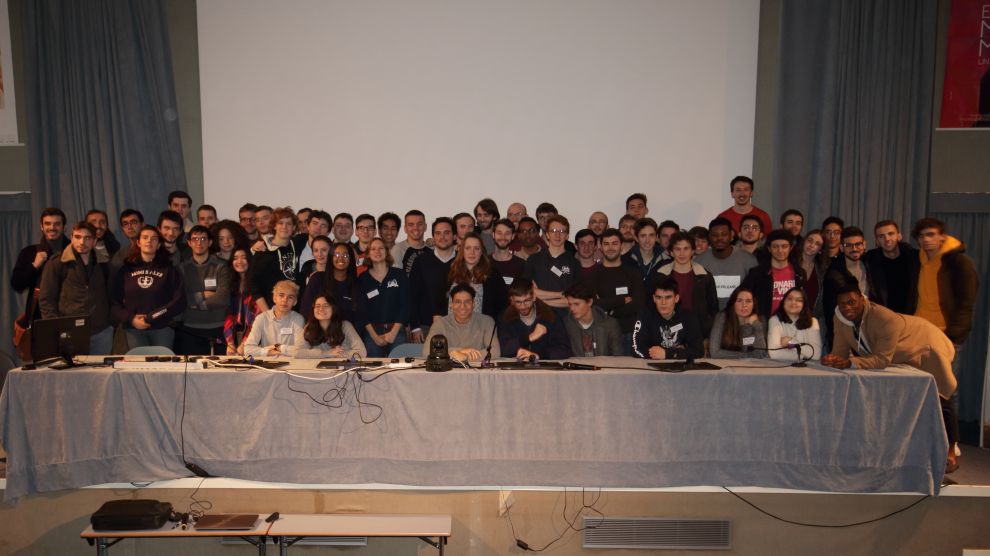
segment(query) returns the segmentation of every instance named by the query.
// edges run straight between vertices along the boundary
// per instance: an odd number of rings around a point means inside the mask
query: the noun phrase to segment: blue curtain
[[[137,208],[152,220],[164,206],[167,191],[186,188],[172,71],[167,22],[162,0],[25,0],[24,9],[25,94],[29,127],[28,142],[33,215],[38,215],[45,206],[58,206],[67,213],[70,223],[78,220],[91,208],[106,209],[112,222],[123,208]]]

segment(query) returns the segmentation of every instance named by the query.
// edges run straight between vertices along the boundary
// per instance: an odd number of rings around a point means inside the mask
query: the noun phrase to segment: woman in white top
[[[822,355],[821,350],[822,343],[819,322],[813,317],[804,290],[795,287],[787,291],[776,313],[769,319],[767,344],[771,358],[780,360],[797,361],[800,353],[800,360],[814,359],[819,360]],[[794,349],[778,349],[792,347]]]
[[[274,307],[261,313],[256,317],[244,347],[244,355],[257,356],[268,356],[272,357],[284,355],[290,356],[294,354],[296,338],[301,336],[305,321],[300,314],[292,310],[298,296],[299,286],[291,280],[283,280],[276,283],[273,289],[273,297]]]
[[[312,313],[303,330],[303,335],[297,336],[295,358],[318,358],[337,357],[350,358],[355,355],[362,359],[368,355],[365,346],[351,323],[342,319],[332,298],[321,295],[314,300],[312,308]]]

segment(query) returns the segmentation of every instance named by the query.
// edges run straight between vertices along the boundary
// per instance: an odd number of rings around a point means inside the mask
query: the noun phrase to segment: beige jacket
[[[915,316],[899,314],[873,302],[866,302],[859,335],[855,334],[853,323],[843,318],[836,307],[833,323],[835,334],[834,343],[831,353],[851,360],[856,369],[884,369],[893,364],[905,364],[934,375],[940,396],[948,399],[955,391],[958,385],[950,367],[955,354],[954,345],[945,334],[925,319]]]

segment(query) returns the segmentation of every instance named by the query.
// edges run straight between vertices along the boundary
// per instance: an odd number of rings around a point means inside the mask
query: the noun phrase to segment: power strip
[[[177,362],[137,361],[115,361],[112,367],[116,370],[134,370],[149,371],[153,370],[168,371],[201,370],[205,368],[203,361]]]

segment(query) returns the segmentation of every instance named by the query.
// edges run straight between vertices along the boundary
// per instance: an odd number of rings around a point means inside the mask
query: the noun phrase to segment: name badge
[[[207,288],[216,288],[217,286],[217,282],[216,278],[206,278],[204,281],[204,286]]]
[[[554,274],[558,277],[561,277],[563,274],[563,272],[555,266],[552,266],[550,270]]]
[[[379,295],[379,291],[377,288],[367,293],[367,299],[371,299]]]
[[[750,337],[743,337],[742,340],[742,345],[747,346],[749,346],[754,345],[756,338],[752,336],[748,336]]]
[[[289,335],[293,334],[293,328],[291,327],[284,327],[280,328],[280,334],[283,335]]]
[[[677,332],[683,329],[684,328],[683,323],[678,323],[670,328],[671,333],[672,332]]]
[[[618,295],[628,295],[628,287],[624,286],[622,287],[616,287],[615,290],[615,294]]]
[[[510,285],[513,283],[514,279],[513,277],[512,277],[507,276],[503,277],[504,282],[506,285]]]

